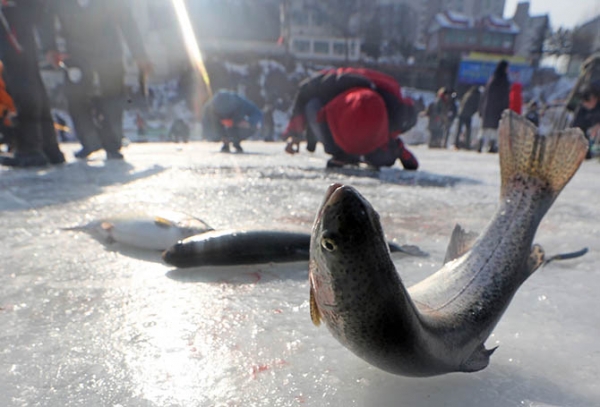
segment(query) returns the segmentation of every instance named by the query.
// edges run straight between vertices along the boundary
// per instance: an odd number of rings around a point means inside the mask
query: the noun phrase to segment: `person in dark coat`
[[[0,164],[13,167],[43,166],[49,164],[60,164],[66,160],[58,145],[48,96],[39,71],[38,56],[34,30],[44,23],[45,14],[41,12],[42,6],[40,0],[22,0],[17,2],[4,2],[0,5],[2,9],[3,23],[0,27],[0,58],[4,64],[4,77],[7,91],[13,98],[17,112],[16,125],[11,130],[14,149],[12,155],[0,157]]]
[[[458,111],[457,100],[457,93],[451,89],[447,91],[448,96],[446,97],[445,102],[447,105],[446,109],[447,115],[447,120],[444,133],[443,146],[443,148],[447,148],[448,142],[450,135],[451,128],[454,121],[457,116]]]
[[[436,100],[430,104],[427,110],[428,122],[428,129],[430,133],[429,143],[428,144],[429,148],[445,148],[445,134],[447,133],[449,125],[449,121],[452,115],[451,110],[451,92],[444,87],[443,87],[438,90]]]
[[[291,119],[282,137],[287,140],[286,152],[293,154],[299,151],[299,142],[306,140],[308,151],[314,152],[318,141],[322,143],[326,153],[332,155],[326,166],[331,167],[338,167],[348,164],[357,164],[361,161],[375,167],[392,166],[397,159],[401,161],[405,169],[414,170],[418,169],[418,162],[414,156],[404,145],[399,135],[413,127],[417,116],[412,100],[402,97],[400,86],[392,77],[373,70],[357,68],[340,68],[325,70],[301,82],[293,104]]]
[[[107,159],[122,159],[121,149],[123,134],[122,121],[125,104],[123,49],[122,45],[123,39],[137,64],[142,75],[148,75],[152,68],[144,48],[142,39],[127,0],[46,0],[45,11],[52,23],[45,26],[44,31],[40,37],[47,59],[56,67],[67,67],[69,72],[66,88],[69,114],[72,117],[77,136],[83,148],[74,155],[78,158],[86,158],[95,151],[103,148],[106,152]],[[60,22],[61,29],[60,36],[66,40],[67,55],[63,55],[58,52],[54,22],[55,16]],[[94,124],[93,109],[103,118],[100,127]],[[95,83],[94,77],[99,80]],[[71,75],[74,71],[79,73]]]
[[[178,143],[182,140],[185,144],[189,141],[190,137],[190,128],[188,124],[182,118],[178,118],[174,120],[167,137],[168,139]]]
[[[221,152],[230,152],[230,142],[238,153],[244,152],[241,146],[241,141],[246,139],[251,136],[262,126],[263,114],[261,110],[254,103],[237,93],[225,90],[219,90],[204,106],[202,116],[202,133],[204,138],[211,141],[223,141]]]
[[[586,157],[588,159],[592,158],[592,145],[600,135],[600,81],[596,81],[588,85],[581,94],[580,104],[571,126],[580,128],[589,142],[589,148]]]
[[[455,148],[462,148],[470,150],[471,146],[471,133],[472,117],[478,110],[481,97],[481,93],[478,86],[472,86],[461,99],[460,108],[458,112],[458,123],[455,141]],[[463,126],[465,130],[463,143],[460,142],[461,133]]]
[[[527,105],[527,110],[525,114],[526,119],[530,121],[532,123],[537,127],[539,127],[540,117],[539,112],[538,105],[536,101],[532,101]]]
[[[274,141],[275,126],[274,115],[274,106],[271,104],[266,104],[263,109],[263,117],[262,136],[264,141],[270,142]]]
[[[486,86],[481,101],[479,112],[482,119],[482,126],[479,135],[479,146],[478,151],[481,152],[486,144],[489,143],[488,152],[497,152],[497,131],[502,112],[509,107],[510,83],[508,77],[508,62],[503,60],[498,63],[492,76]]]

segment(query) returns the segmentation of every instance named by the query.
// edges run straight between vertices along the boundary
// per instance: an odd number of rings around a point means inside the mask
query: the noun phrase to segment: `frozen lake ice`
[[[586,161],[543,220],[536,238],[549,255],[589,247],[590,253],[579,259],[552,263],[537,272],[520,289],[486,345],[499,347],[486,370],[471,374],[457,373],[433,378],[417,379],[390,375],[367,364],[337,343],[325,327],[317,328],[310,321],[306,262],[246,266],[176,269],[161,262],[160,254],[102,243],[86,233],[60,230],[111,215],[124,209],[176,210],[200,217],[215,228],[273,228],[308,232],[329,183],[338,182],[355,186],[379,211],[388,238],[402,244],[413,244],[430,253],[430,258],[395,257],[396,267],[408,286],[440,268],[450,234],[455,222],[472,230],[481,231],[495,210],[499,193],[499,169],[497,155],[413,147],[422,164],[420,172],[404,172],[398,166],[380,171],[324,171],[326,156],[320,149],[314,154],[284,155],[282,143],[244,142],[245,155],[218,154],[219,144],[196,142],[188,144],[133,144],[125,149],[126,162],[105,162],[100,152],[97,159],[39,170],[0,169],[0,255],[0,392],[3,406],[463,406],[585,407],[600,406],[600,325],[598,307],[600,245],[599,162]],[[63,145],[71,158],[76,145]]]

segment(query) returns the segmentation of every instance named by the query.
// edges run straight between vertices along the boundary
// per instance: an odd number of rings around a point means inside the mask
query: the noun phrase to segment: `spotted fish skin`
[[[499,137],[502,184],[500,206],[488,226],[466,253],[448,262],[436,273],[408,289],[404,287],[389,255],[378,215],[369,202],[350,186],[334,185],[330,187],[315,220],[311,240],[309,278],[311,289],[311,315],[314,322],[324,321],[335,338],[354,353],[368,362],[388,372],[409,376],[430,376],[454,372],[473,372],[485,368],[494,349],[487,350],[484,344],[520,286],[539,265],[539,247],[532,248],[534,235],[540,222],[562,189],[575,173],[584,159],[587,148],[582,132],[575,129],[539,136],[535,127],[514,113],[505,112],[501,121]]]

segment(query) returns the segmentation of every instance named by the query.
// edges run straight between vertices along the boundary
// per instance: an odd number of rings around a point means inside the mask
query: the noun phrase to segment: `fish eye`
[[[330,252],[332,252],[336,250],[337,248],[337,246],[333,240],[334,239],[326,238],[322,238],[321,242],[321,246],[326,250]]]

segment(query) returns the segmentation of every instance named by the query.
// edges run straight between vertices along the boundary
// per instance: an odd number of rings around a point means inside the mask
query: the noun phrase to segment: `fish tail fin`
[[[581,130],[573,128],[561,131],[554,131],[547,135],[539,135],[537,127],[523,117],[508,110],[503,113],[499,128],[499,145],[502,187],[501,188],[501,198],[505,197],[515,181],[522,183],[541,182],[541,186],[546,187],[553,198],[557,196],[575,173],[584,159],[588,149],[588,144]]]

